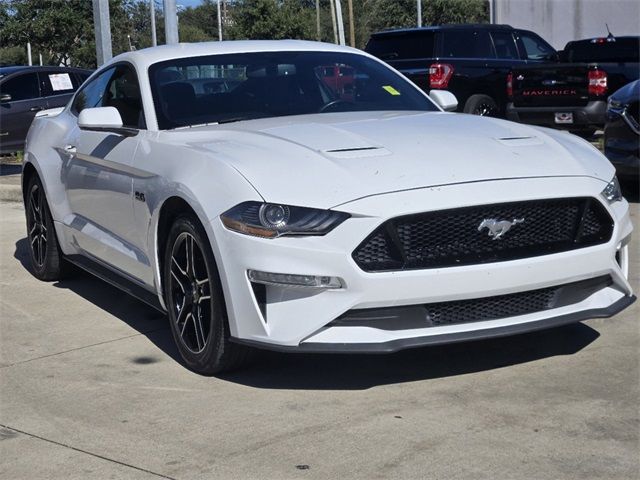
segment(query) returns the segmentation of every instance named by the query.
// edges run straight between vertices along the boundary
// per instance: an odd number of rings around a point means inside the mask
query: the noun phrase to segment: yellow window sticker
[[[383,86],[382,88],[390,94],[394,96],[398,96],[402,94],[392,86]]]

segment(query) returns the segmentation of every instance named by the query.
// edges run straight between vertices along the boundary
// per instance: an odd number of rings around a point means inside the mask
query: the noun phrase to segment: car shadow
[[[259,352],[253,364],[244,370],[217,376],[223,380],[246,386],[263,389],[348,390],[364,390],[377,386],[456,376],[522,364],[560,355],[571,355],[583,349],[599,337],[599,333],[586,325],[578,323],[569,326],[514,336],[456,344],[412,349],[386,355],[352,354],[308,354]],[[107,283],[83,271],[77,270],[71,278],[54,283],[57,288],[68,289],[119,319],[145,336],[167,356],[184,366],[174,342],[164,315]],[[30,271],[27,239],[21,239],[16,244],[15,258]],[[155,363],[158,359],[141,357],[130,360],[140,365]]]
[[[108,283],[72,265],[69,265],[69,275],[65,279],[52,283],[55,287],[72,291],[86,300],[117,318],[138,332],[146,336],[152,343],[173,360],[184,365],[175,344],[165,315],[152,307],[138,300]],[[23,238],[16,243],[14,256],[28,272],[32,273],[27,239]],[[131,358],[132,363],[155,363],[156,359],[151,360],[146,357]]]

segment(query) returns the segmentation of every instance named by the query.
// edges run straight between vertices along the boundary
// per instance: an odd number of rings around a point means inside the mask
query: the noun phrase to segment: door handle
[[[44,107],[40,106],[34,106],[29,109],[29,111],[34,112],[36,112],[44,110]]]
[[[64,148],[65,152],[73,154],[77,153],[76,152],[76,147],[72,145],[66,145]]]

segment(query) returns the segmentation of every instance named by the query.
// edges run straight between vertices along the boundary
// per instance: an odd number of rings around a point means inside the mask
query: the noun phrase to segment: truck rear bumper
[[[506,109],[506,115],[508,120],[529,124],[571,130],[586,130],[596,128],[601,128],[605,122],[607,105],[605,100],[587,102],[585,106],[572,107],[550,106],[528,107],[522,107],[516,106],[512,103],[508,103]],[[555,113],[573,113],[573,123],[567,124],[556,124],[555,119]]]

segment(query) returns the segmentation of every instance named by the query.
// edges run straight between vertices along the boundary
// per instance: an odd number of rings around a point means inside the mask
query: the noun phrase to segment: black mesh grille
[[[373,232],[353,253],[354,260],[364,271],[379,271],[443,267],[503,261],[561,252],[607,242],[611,236],[614,223],[601,203],[593,198],[570,198],[489,205],[431,212],[392,219],[386,222]],[[488,225],[481,228],[483,221],[488,219],[512,221],[511,227],[498,238],[491,237]]]
[[[494,297],[454,302],[448,302],[426,305],[427,317],[434,326],[505,318],[541,311],[552,308],[554,298],[560,287],[552,287],[538,290]]]

